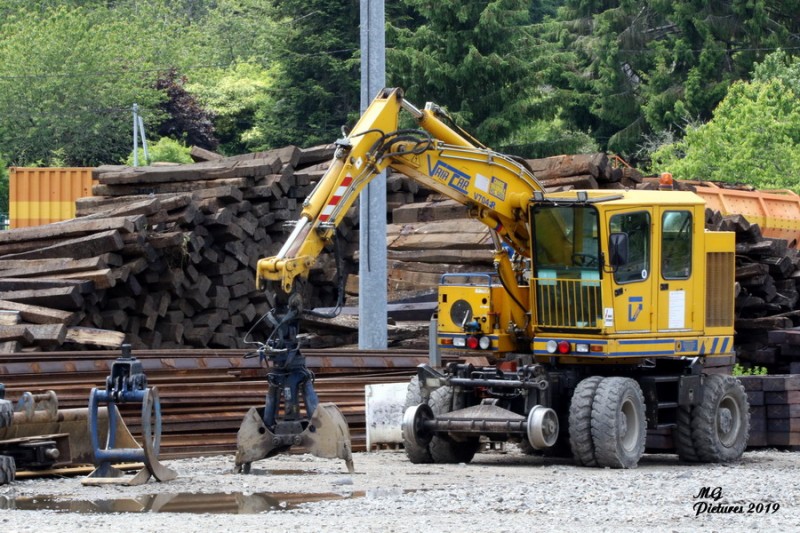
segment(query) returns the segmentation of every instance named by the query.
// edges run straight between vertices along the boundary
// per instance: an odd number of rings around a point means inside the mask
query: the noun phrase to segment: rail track
[[[236,434],[246,411],[251,407],[262,405],[267,391],[266,371],[257,360],[242,357],[248,351],[241,349],[188,349],[184,350],[138,350],[132,354],[141,361],[150,386],[158,386],[162,412],[161,457],[172,458],[234,453],[236,444]],[[343,412],[350,428],[354,451],[365,451],[366,445],[364,386],[370,384],[408,381],[418,365],[428,361],[427,351],[417,350],[309,349],[304,351],[309,369],[315,373],[315,387],[321,401],[335,403]],[[104,387],[112,364],[121,353],[117,351],[65,351],[0,354],[0,381],[6,385],[6,398],[15,402],[25,391],[54,390],[58,396],[60,408],[86,408],[92,387]],[[120,411],[135,437],[141,432],[140,406],[123,407]]]

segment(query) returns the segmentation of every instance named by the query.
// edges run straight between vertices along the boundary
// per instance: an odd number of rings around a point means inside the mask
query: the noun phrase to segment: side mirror
[[[629,240],[628,233],[618,232],[610,234],[609,241],[610,265],[613,267],[618,267],[627,263],[629,259]]]

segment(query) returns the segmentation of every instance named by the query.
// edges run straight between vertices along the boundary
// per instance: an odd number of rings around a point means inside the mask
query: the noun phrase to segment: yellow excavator
[[[443,109],[431,103],[421,110],[405,100],[400,89],[383,89],[347,136],[337,141],[332,165],[303,204],[303,211],[278,255],[257,262],[257,285],[275,298],[272,337],[260,347],[260,357],[277,361],[280,373],[271,377],[266,409],[249,413],[241,427],[236,466],[246,470],[251,462],[298,443],[335,442],[331,456],[349,458],[345,420],[334,408],[326,407],[322,418],[296,339],[308,272],[361,191],[374,178],[388,167],[468,207],[470,216],[486,224],[494,238],[494,272],[443,275],[438,297],[437,348],[461,354],[485,356],[491,365],[451,364],[444,369],[422,364],[409,385],[402,432],[407,455],[412,462],[470,462],[484,439],[519,442],[525,449],[570,455],[581,465],[620,468],[635,468],[644,451],[647,429],[671,429],[678,456],[693,462],[737,461],[745,449],[749,428],[749,408],[744,390],[736,378],[708,370],[733,363],[734,277],[734,234],[704,231],[704,200],[692,192],[625,190],[546,193],[523,160],[494,152],[461,130]],[[311,401],[304,416],[294,400],[303,387]],[[400,112],[406,112],[417,122],[418,129],[400,129]],[[276,415],[280,390],[286,391],[287,416]]]

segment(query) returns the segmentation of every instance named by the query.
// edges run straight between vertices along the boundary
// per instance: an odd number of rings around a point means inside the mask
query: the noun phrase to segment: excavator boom
[[[533,192],[544,190],[523,162],[492,151],[449,126],[440,117],[445,114],[437,106],[430,104],[422,111],[403,99],[402,90],[385,89],[376,97],[348,136],[336,142],[336,151],[331,166],[304,203],[302,213],[287,241],[276,256],[262,259],[257,264],[257,284],[262,288],[267,280],[279,281],[284,292],[291,293],[294,278],[305,276],[364,187],[388,166],[424,185],[469,207],[472,216],[482,221],[520,254],[528,257],[530,253],[526,206]],[[421,127],[417,130],[398,129],[400,111],[407,111]]]

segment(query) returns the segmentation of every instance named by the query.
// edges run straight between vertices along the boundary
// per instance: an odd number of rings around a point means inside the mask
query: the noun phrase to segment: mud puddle
[[[343,494],[332,493],[187,493],[145,495],[132,498],[122,498],[90,500],[72,499],[62,496],[11,497],[0,495],[0,509],[13,510],[51,511],[69,513],[180,513],[203,514],[254,514],[266,512],[275,512],[294,509],[304,504],[325,501],[365,498],[369,499],[394,498],[409,492],[399,489],[385,488],[366,491],[355,491]]]

